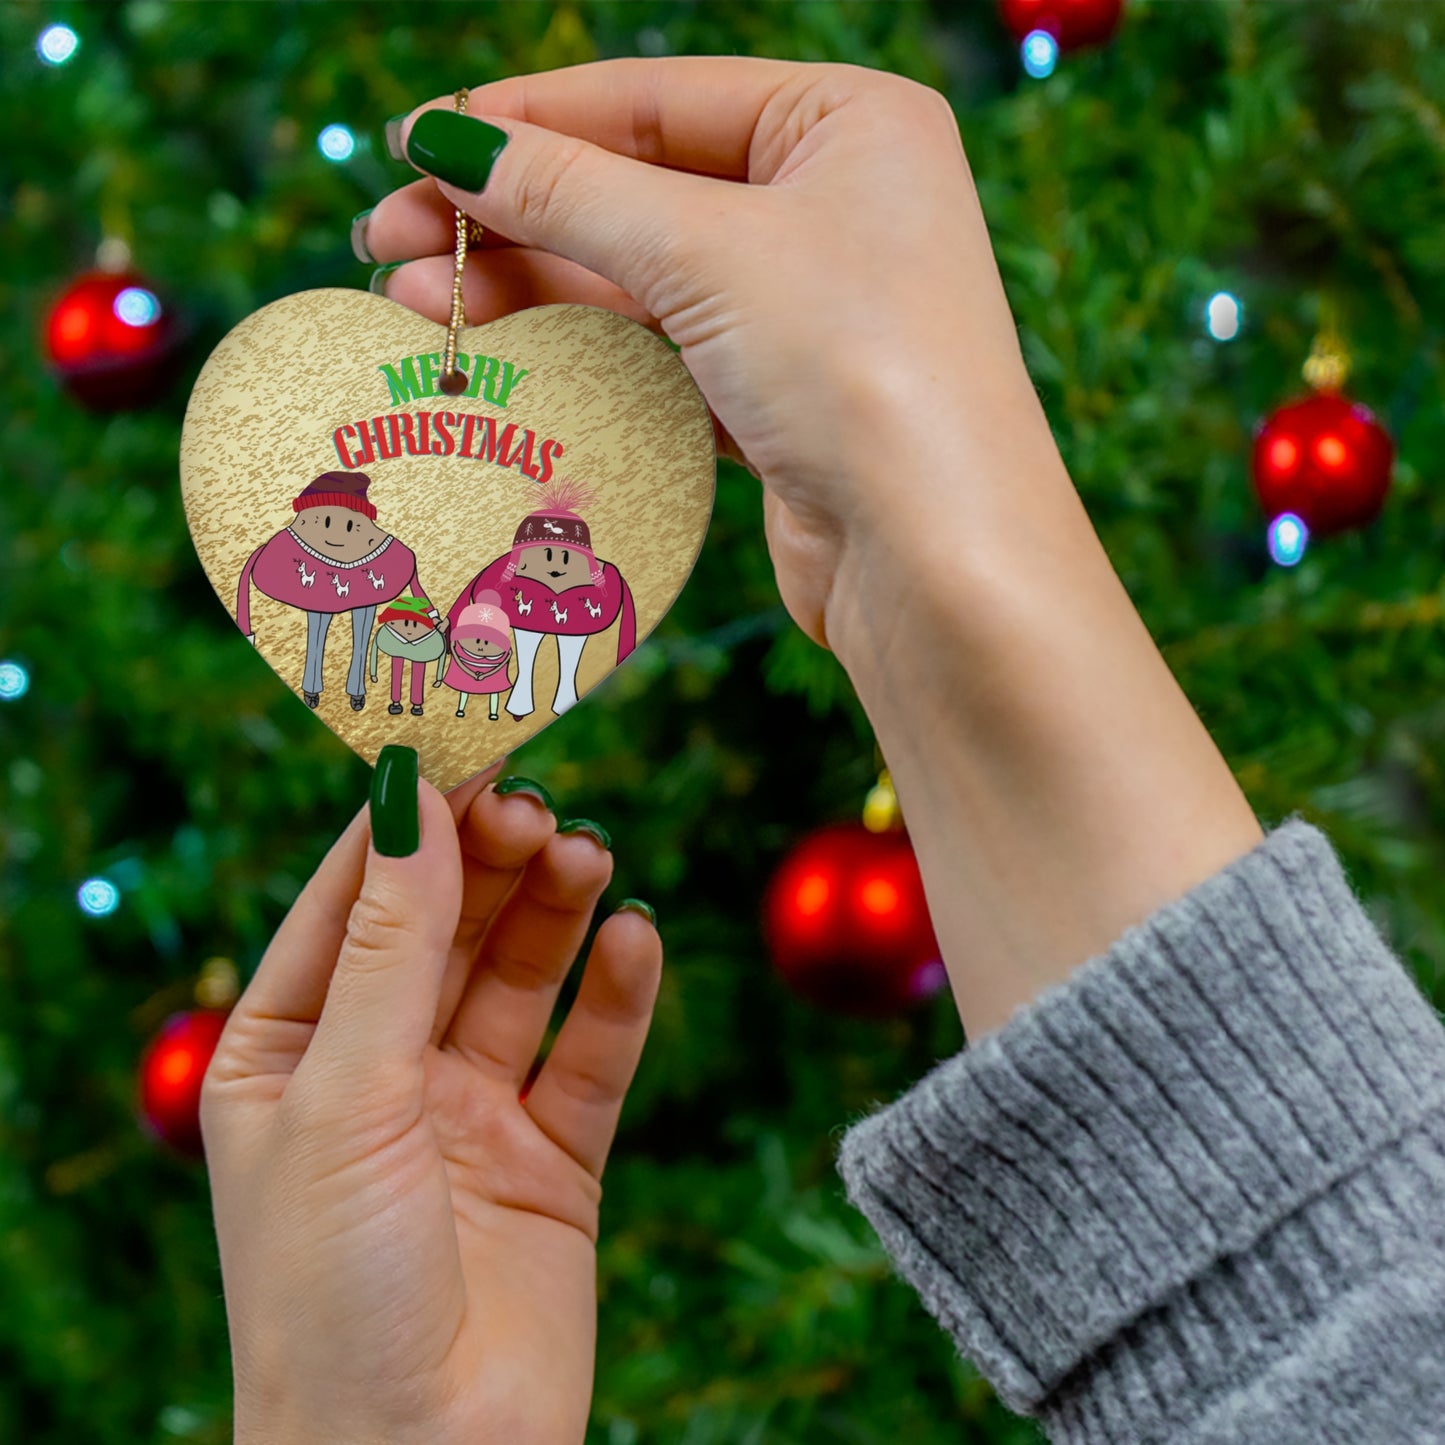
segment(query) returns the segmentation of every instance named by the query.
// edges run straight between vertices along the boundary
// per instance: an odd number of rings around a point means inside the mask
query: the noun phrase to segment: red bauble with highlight
[[[202,1009],[170,1016],[143,1054],[139,1070],[139,1113],[148,1130],[179,1152],[199,1158],[204,1154],[199,1115],[201,1086],[228,1016],[228,1010]]]
[[[769,886],[764,909],[765,930],[775,969],[797,994],[832,1011],[859,1017],[899,1014],[937,993],[946,981],[915,857],[905,832],[872,833],[860,824],[841,824],[808,835],[784,860]]]
[[[1004,24],[1017,41],[1021,42],[1034,31],[1042,30],[1053,36],[1063,52],[1103,43],[1111,38],[1122,16],[1123,0],[999,0],[999,11]]]
[[[1252,473],[1255,492],[1266,515],[1271,519],[1288,511],[1300,517],[1313,535],[1320,536],[1366,526],[1378,516],[1389,489],[1395,449],[1390,436],[1367,408],[1334,392],[1320,392],[1279,407],[1260,425],[1253,448]]]
[[[111,411],[141,407],[156,399],[174,377],[178,348],[178,330],[174,319],[147,281],[134,274],[99,271],[80,276],[57,300],[45,322],[46,357],[72,396],[94,410]]]

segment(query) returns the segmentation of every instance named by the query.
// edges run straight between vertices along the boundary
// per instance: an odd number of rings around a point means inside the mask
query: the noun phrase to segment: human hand
[[[525,306],[571,301],[610,308],[664,331],[675,343],[718,420],[724,449],[743,459],[764,483],[768,539],[783,599],[803,630],[844,654],[857,603],[898,574],[881,562],[901,550],[913,561],[929,536],[984,542],[989,514],[1020,506],[1006,483],[1022,471],[1069,486],[1022,358],[953,114],[937,92],[893,75],[851,67],[720,57],[613,61],[502,81],[472,90],[467,115],[494,121],[508,137],[487,177],[484,164],[499,135],[438,98],[389,131],[389,140],[432,176],[383,198],[364,225],[364,247],[376,261],[415,260],[388,274],[386,295],[441,322],[450,314],[455,205],[481,221],[492,239],[469,257],[463,285],[469,319],[479,323]]]
[[[595,1247],[603,1166],[644,1040],[660,975],[661,945],[649,919],[625,910],[600,928],[572,1008],[531,1090],[522,1095],[561,984],[612,872],[612,858],[592,832],[561,832],[539,796],[490,789],[496,767],[445,797],[419,784],[419,845],[408,857],[378,854],[365,811],[352,821],[296,902],[227,1023],[203,1085],[201,1115],[231,1335],[238,1443],[575,1445],[583,1439],[590,1400],[595,1340]],[[401,778],[401,803],[417,784]]]
[[[608,307],[663,330],[675,343],[717,418],[724,445],[761,476],[768,542],[783,602],[806,633],[832,648],[847,670],[887,757],[922,871],[933,920],[969,1035],[985,1032],[1136,923],[1254,845],[1260,830],[1230,771],[1165,665],[1100,545],[1064,466],[1025,366],[953,115],[939,94],[900,78],[857,68],[721,57],[615,61],[506,80],[472,90],[465,118],[443,97],[388,128],[388,145],[433,177],[384,197],[364,224],[363,245],[380,262],[418,258],[390,273],[385,294],[442,322],[450,311],[455,206],[494,233],[469,259],[463,292],[475,322],[531,305],[569,301]]]

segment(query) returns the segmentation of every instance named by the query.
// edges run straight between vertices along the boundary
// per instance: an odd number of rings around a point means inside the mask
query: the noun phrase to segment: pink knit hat
[[[465,607],[459,615],[457,625],[451,635],[453,640],[472,638],[493,641],[504,647],[510,647],[510,618],[501,604],[500,594],[491,590],[484,590],[479,594],[476,602]]]
[[[590,528],[578,512],[594,502],[595,496],[580,484],[561,479],[543,488],[540,494],[541,506],[526,516],[516,530],[509,560],[503,572],[503,581],[509,581],[514,577],[520,553],[529,547],[546,546],[582,551],[591,559],[591,580],[594,586],[601,586],[603,573],[591,546]]]

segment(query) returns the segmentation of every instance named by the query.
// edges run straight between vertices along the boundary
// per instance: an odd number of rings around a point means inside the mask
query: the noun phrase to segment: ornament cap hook
[[[231,959],[217,956],[209,959],[203,964],[194,992],[196,1003],[201,1007],[211,1009],[229,1009],[235,1004],[240,992],[237,966]]]

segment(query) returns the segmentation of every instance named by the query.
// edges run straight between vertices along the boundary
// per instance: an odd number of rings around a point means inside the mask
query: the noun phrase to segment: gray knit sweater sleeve
[[[851,1198],[877,1230],[901,1274],[1013,1409],[1040,1415],[1052,1440],[1072,1445],[1155,1442],[1383,1445],[1445,1441],[1445,1029],[1357,904],[1328,840],[1310,825],[1293,820],[1229,867],[1139,926],[990,1036],[938,1067],[900,1100],[850,1129],[839,1162]]]

